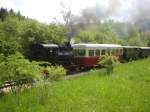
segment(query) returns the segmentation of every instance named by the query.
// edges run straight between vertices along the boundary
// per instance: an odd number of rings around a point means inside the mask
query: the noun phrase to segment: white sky
[[[81,11],[80,10],[88,6],[93,6],[96,4],[94,3],[99,3],[100,5],[101,6],[105,8],[107,7],[107,4],[108,0],[0,0],[0,7],[2,7],[10,9],[12,8],[13,9],[16,11],[20,10],[21,14],[27,17],[35,19],[41,22],[49,23],[52,22],[54,17],[59,18],[60,16],[60,12],[62,8],[61,9],[60,2],[63,1],[65,2],[63,3],[69,4],[70,2],[72,12],[75,14],[77,14]],[[136,0],[120,0],[120,1],[124,2],[118,10],[111,18],[115,19],[116,20],[121,20],[125,19],[130,16],[130,13],[129,13],[133,6]]]

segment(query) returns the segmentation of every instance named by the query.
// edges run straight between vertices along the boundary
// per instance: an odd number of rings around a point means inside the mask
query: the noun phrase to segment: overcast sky
[[[109,10],[115,10],[110,16],[110,18],[112,18],[116,20],[128,20],[126,19],[131,17],[133,11],[136,10],[135,4],[136,5],[137,5],[137,1],[142,1],[144,0],[0,0],[0,7],[11,9],[11,8],[18,12],[18,9],[21,13],[23,15],[27,17],[35,19],[41,22],[49,23],[52,22],[54,17],[58,18],[56,19],[60,18],[60,13],[62,9],[60,5],[61,1],[62,1],[66,4],[70,4],[71,5],[71,9],[74,14],[79,14],[79,13],[83,8],[93,6],[97,4],[102,8],[100,9],[107,9],[109,6],[110,8]],[[111,1],[111,7],[107,4]],[[150,0],[146,0],[146,1],[150,1]]]

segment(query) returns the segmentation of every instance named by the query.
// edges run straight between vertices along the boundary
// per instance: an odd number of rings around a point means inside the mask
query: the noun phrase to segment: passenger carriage
[[[131,46],[123,46],[123,59],[127,61],[136,60],[148,57],[149,55],[150,57],[150,47],[145,47]]]
[[[140,58],[140,54],[141,50],[140,47],[136,46],[123,46],[123,59],[127,61],[136,60]]]
[[[81,67],[90,67],[98,65],[99,60],[101,56],[106,54],[106,53],[117,56],[120,60],[121,60],[123,53],[123,49],[121,45],[113,44],[76,44],[72,45],[74,53],[74,57],[75,55],[74,60],[75,64],[79,65]]]
[[[142,58],[146,58],[150,56],[150,47],[140,47],[141,51],[140,56]]]

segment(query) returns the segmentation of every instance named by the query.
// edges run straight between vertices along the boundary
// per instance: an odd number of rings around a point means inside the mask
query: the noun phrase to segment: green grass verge
[[[150,112],[150,59],[147,59],[120,65],[114,69],[114,74],[110,75],[106,75],[103,70],[97,71],[90,71],[89,75],[78,77],[72,79],[66,80],[61,81],[56,83],[44,85],[40,85],[36,87],[24,91],[20,93],[13,94],[9,94],[1,98],[0,99],[0,112]]]

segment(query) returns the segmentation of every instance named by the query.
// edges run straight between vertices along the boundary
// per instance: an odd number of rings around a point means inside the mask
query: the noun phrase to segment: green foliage
[[[115,56],[106,54],[106,55],[101,56],[99,60],[99,64],[104,65],[102,66],[106,67],[107,73],[109,74],[113,73],[114,67],[115,65],[119,63],[118,58]]]
[[[18,26],[18,20],[17,18],[13,18],[10,16],[11,17],[7,17],[4,22],[0,22],[0,53],[2,53],[6,56],[8,56],[8,55],[16,53],[18,51],[20,51],[21,47],[19,36],[19,33],[17,28]]]
[[[67,34],[66,36],[67,32],[67,28],[65,26],[61,25],[59,25],[51,24],[50,26],[49,24],[47,31],[48,29],[47,37],[48,37],[46,41],[48,42],[57,43],[61,43],[62,44],[66,41],[68,40],[66,40],[67,38],[66,39]]]
[[[44,69],[45,70],[46,70],[48,74],[48,79],[52,81],[57,81],[63,78],[66,74],[66,70],[61,66],[51,66]]]
[[[5,61],[5,56],[2,54],[0,54],[0,63],[4,61]]]
[[[24,20],[26,21],[21,21],[19,27],[20,31],[19,29],[21,39],[20,40],[22,47],[23,48],[22,51],[25,55],[28,55],[29,51],[29,45],[32,43],[42,43],[40,42],[49,43],[64,43],[62,42],[66,41],[66,33],[67,31],[65,27],[60,25],[51,24],[49,25],[40,23],[36,21],[30,20]]]
[[[20,45],[14,40],[10,41],[12,40],[5,40],[1,39],[0,42],[0,53],[4,54],[6,56],[13,54],[14,54],[18,51],[20,50]]]
[[[15,88],[11,87],[12,92],[17,91],[15,90],[20,88],[19,87],[23,87],[25,82],[26,83],[30,86],[33,83],[29,83],[31,82],[44,79],[42,75],[46,75],[42,73],[44,72],[42,71],[46,70],[48,74],[48,77],[44,77],[44,78],[48,78],[49,81],[57,81],[63,78],[66,74],[66,70],[61,66],[53,66],[49,65],[45,68],[39,65],[45,62],[33,62],[35,61],[30,62],[29,60],[24,58],[24,56],[19,53],[14,53],[16,54],[10,55],[6,57],[2,54],[0,54],[0,86],[4,84],[6,83],[4,82],[15,82],[15,84],[18,84],[18,87],[19,88]],[[47,64],[49,64],[48,62]]]
[[[15,81],[19,82],[22,79],[38,79],[36,80],[40,79],[41,69],[36,62],[31,62],[23,57],[20,53],[16,53],[16,54],[8,56],[5,60],[5,61],[0,62],[0,82],[3,83],[6,81]]]
[[[143,42],[147,45],[144,46],[148,45],[146,46],[149,46],[150,48],[150,31],[146,31],[141,33],[142,41]],[[146,44],[146,43],[147,43],[148,44]]]
[[[137,28],[133,28],[132,30],[131,28],[130,35],[130,36],[128,40],[128,45],[135,46],[143,46],[142,39],[141,38],[141,34],[138,30]]]
[[[137,26],[133,24],[120,22],[108,21],[103,22],[105,23],[97,24],[92,24],[83,29],[82,28],[78,28],[78,35],[77,33],[74,39],[76,43],[82,42],[85,43],[113,43],[120,44],[126,46],[128,45],[133,46],[147,46],[148,41],[150,36],[149,32],[141,32]]]

